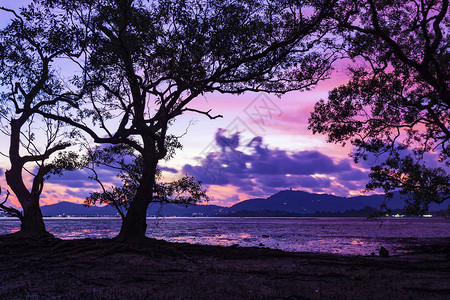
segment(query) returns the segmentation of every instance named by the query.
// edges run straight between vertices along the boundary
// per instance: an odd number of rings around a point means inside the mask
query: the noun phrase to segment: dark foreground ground
[[[290,253],[274,250],[255,248],[219,247],[169,243],[150,239],[145,246],[132,249],[116,244],[110,240],[50,240],[44,243],[27,242],[4,236],[0,240],[0,299],[252,299],[256,298],[299,299],[450,299],[450,239],[443,239],[436,243],[418,248],[415,254],[383,258],[378,256],[370,257],[341,256],[328,254]]]

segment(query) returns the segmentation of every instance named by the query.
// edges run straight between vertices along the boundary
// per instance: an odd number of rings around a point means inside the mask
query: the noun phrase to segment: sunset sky
[[[172,160],[162,162],[161,166],[164,172],[164,181],[178,178],[184,174],[192,175],[202,181],[211,199],[210,203],[227,206],[249,198],[260,197],[267,197],[276,192],[290,188],[318,193],[326,193],[344,196],[360,194],[368,180],[367,171],[364,166],[354,164],[348,154],[352,148],[326,143],[326,137],[314,135],[307,129],[308,118],[316,101],[327,96],[328,91],[348,80],[346,69],[348,62],[340,62],[335,66],[335,70],[331,78],[321,83],[311,91],[289,93],[280,97],[263,93],[247,93],[239,95],[208,94],[195,100],[190,107],[205,110],[212,109],[211,114],[220,114],[224,117],[212,120],[203,115],[192,113],[179,117],[171,128],[171,133],[184,136],[180,139],[183,147]],[[89,180],[87,171],[70,172],[60,178],[54,177],[46,184],[42,199],[42,205],[63,201],[73,201],[81,203],[88,193],[100,189],[96,183]],[[110,184],[116,183],[115,172],[108,170],[101,170],[102,179]],[[1,178],[0,183],[5,191],[4,170],[9,168],[7,159],[0,157]],[[16,8],[26,1],[9,1],[1,1],[2,6]],[[8,140],[2,135],[0,149],[4,154],[7,150]],[[4,26],[6,22],[5,13],[0,13],[0,26]]]

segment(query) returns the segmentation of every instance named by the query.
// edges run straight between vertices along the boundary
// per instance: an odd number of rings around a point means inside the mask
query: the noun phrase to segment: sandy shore
[[[111,240],[51,240],[44,242],[26,242],[2,236],[0,240],[0,299],[258,299],[262,298],[291,299],[450,299],[450,239],[443,239],[436,243],[417,248],[415,253],[401,256],[379,257],[344,256],[328,254],[292,253],[260,248],[223,247],[168,243],[163,241],[149,240],[143,247],[131,248],[118,245]]]

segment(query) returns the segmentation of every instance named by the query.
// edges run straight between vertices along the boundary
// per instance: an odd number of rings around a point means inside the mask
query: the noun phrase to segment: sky
[[[309,115],[318,100],[325,99],[331,89],[347,82],[346,61],[337,65],[330,79],[322,82],[312,91],[302,92],[291,92],[280,97],[264,93],[246,93],[241,95],[207,94],[194,100],[191,107],[206,110],[211,109],[211,114],[220,114],[224,117],[211,120],[203,115],[188,113],[178,118],[170,129],[170,133],[181,136],[182,150],[178,150],[175,157],[169,161],[163,161],[160,166],[163,171],[163,180],[169,181],[180,177],[185,174],[194,176],[203,183],[211,199],[210,204],[229,206],[237,202],[251,198],[267,197],[281,190],[292,189],[343,196],[361,195],[368,178],[367,168],[354,163],[348,155],[352,148],[326,143],[326,136],[314,135],[307,129]],[[70,201],[81,203],[90,192],[100,190],[99,185],[88,179],[89,171],[68,172],[61,177],[53,177],[46,183],[40,205],[50,204],[61,201]],[[101,170],[101,179],[109,185],[119,184],[114,171]],[[6,186],[3,173],[9,167],[6,157],[0,157],[0,183],[4,193]],[[6,7],[19,7],[24,1],[7,1],[0,1]],[[0,136],[0,150],[6,153],[8,141],[5,136]],[[0,26],[4,25],[5,20],[0,12]],[[12,203],[17,204],[13,196]]]
[[[203,182],[212,197],[211,203],[227,206],[236,202],[255,197],[267,197],[279,191],[291,188],[316,193],[325,193],[343,196],[360,195],[368,178],[366,169],[359,165],[354,164],[349,156],[350,148],[327,143],[325,136],[315,135],[307,129],[309,116],[315,103],[322,98],[326,98],[330,89],[347,81],[345,70],[337,70],[331,78],[318,86],[315,90],[307,92],[293,92],[279,98],[265,93],[251,93],[240,96],[211,95],[200,105],[224,116],[222,119],[211,120],[197,116],[186,115],[175,123],[174,130],[181,132],[189,121],[195,121],[181,141],[184,147],[172,161],[163,164],[178,171],[173,177],[181,173],[192,175]]]

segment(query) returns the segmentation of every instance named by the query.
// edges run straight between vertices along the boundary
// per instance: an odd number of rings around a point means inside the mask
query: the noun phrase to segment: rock
[[[381,245],[379,252],[379,256],[382,257],[389,257],[389,251],[385,248],[382,246]]]

